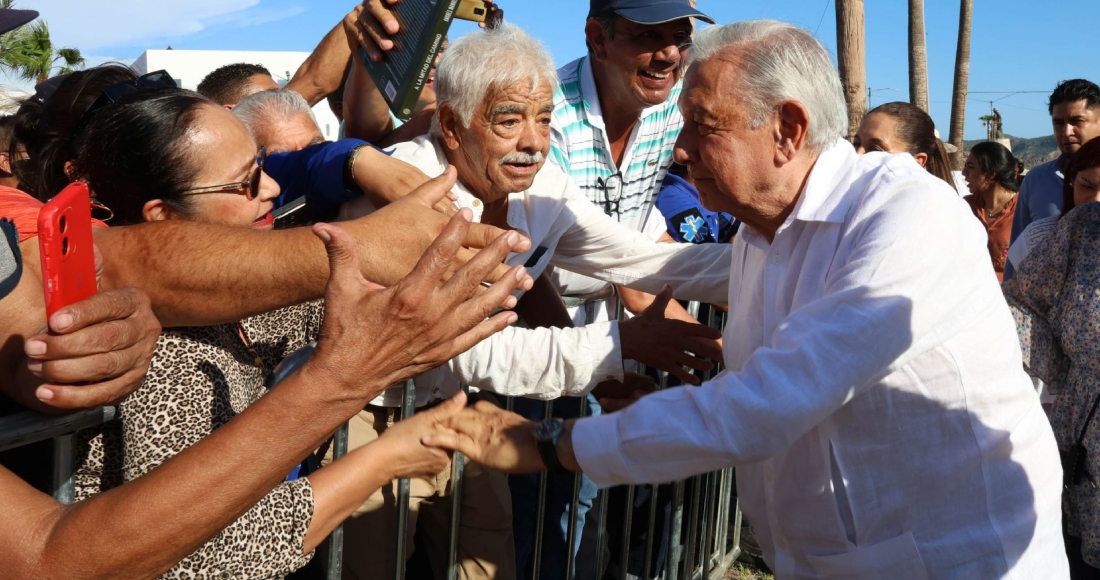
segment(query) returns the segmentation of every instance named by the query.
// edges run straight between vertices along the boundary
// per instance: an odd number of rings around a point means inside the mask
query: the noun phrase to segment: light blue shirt
[[[1062,155],[1057,158],[1034,168],[1028,172],[1022,183],[1014,216],[1011,240],[1014,242],[1029,224],[1040,219],[1060,215],[1063,207],[1063,174],[1061,169],[1066,156]]]

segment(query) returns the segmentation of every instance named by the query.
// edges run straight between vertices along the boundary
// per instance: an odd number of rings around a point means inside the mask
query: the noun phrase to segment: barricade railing
[[[607,530],[616,525],[622,538],[617,566],[621,578],[630,570],[631,532],[634,525],[647,525],[641,577],[674,580],[713,580],[721,577],[739,554],[741,515],[733,490],[733,469],[724,469],[669,484],[651,487],[646,522],[635,522],[633,506],[638,486],[626,487],[622,521],[608,522],[609,493],[607,489],[598,491],[593,507],[596,511],[595,556],[589,561],[577,561],[576,550],[567,549],[566,578],[603,578],[606,570]],[[101,407],[57,416],[28,411],[0,418],[0,451],[49,439],[53,440],[53,466],[52,493],[61,503],[73,503],[73,436],[76,431],[115,420],[115,407]],[[446,577],[450,580],[457,579],[465,458],[456,452],[452,461],[452,509]],[[398,523],[395,541],[394,578],[400,580],[405,577],[410,496],[410,480],[404,479],[398,481]],[[544,544],[543,530],[546,519],[548,475],[539,475],[533,557],[533,580],[538,580]],[[661,535],[668,538],[663,570],[653,570],[654,551],[659,550],[657,529],[659,501],[662,489],[672,489],[672,502]],[[344,546],[342,525],[329,535],[325,572],[327,580],[341,579]],[[575,474],[566,546],[573,547],[581,531],[575,516],[579,508],[581,475]],[[415,414],[416,388],[410,379],[403,387],[402,419]],[[347,453],[349,427],[345,424],[334,434],[333,460]],[[710,309],[704,322],[716,328],[721,328],[722,317]],[[545,404],[544,418],[552,417],[554,404],[551,400]],[[700,305],[692,303],[688,311],[698,318]],[[667,374],[660,373],[660,388],[667,388]],[[513,400],[505,397],[504,406],[511,410]],[[587,404],[580,404],[581,416],[587,415]],[[704,375],[704,380],[717,372],[718,368]]]
[[[115,419],[116,409],[110,406],[84,410],[64,415],[48,415],[32,411],[24,411],[0,418],[0,452],[50,439],[53,440],[51,491],[54,498],[67,505],[74,502],[74,471],[73,434],[78,430],[99,425]]]
[[[620,579],[630,572],[631,532],[634,525],[647,525],[641,578],[676,580],[715,580],[721,577],[740,553],[741,512],[733,493],[734,473],[732,468],[704,474],[670,484],[650,487],[647,518],[644,522],[635,522],[633,505],[639,486],[626,486],[622,521],[608,522],[609,493],[607,489],[598,491],[593,508],[596,512],[595,555],[590,561],[577,562],[577,550],[569,549],[566,555],[566,580],[577,578],[603,578],[606,572],[607,529],[617,526],[622,538],[617,565]],[[450,530],[447,579],[455,579],[458,574],[457,550],[462,511],[464,457],[456,453],[452,465],[452,518]],[[395,580],[404,580],[408,536],[409,480],[398,480],[398,529],[395,541]],[[543,552],[548,490],[548,474],[544,473],[538,476],[531,579],[539,580]],[[580,530],[576,516],[580,503],[581,473],[574,476],[570,513],[572,517],[566,532],[566,546],[574,546]],[[698,303],[690,303],[688,312],[706,324],[721,330],[725,317],[708,306],[703,321]],[[410,379],[403,387],[402,419],[415,413],[415,385]],[[662,489],[671,489],[672,502],[662,530],[657,530],[659,501]],[[657,544],[658,532],[667,539],[663,569],[653,570],[654,553],[662,547]],[[340,563],[330,564],[327,576],[330,580],[339,578]],[[553,401],[547,401],[542,418],[547,419],[553,416]],[[659,374],[661,389],[668,387],[668,375],[663,372]],[[503,403],[506,409],[513,410],[514,399],[505,396]],[[330,554],[341,550],[335,546],[339,541],[334,534],[331,540]],[[705,381],[721,370],[717,367],[702,376]],[[589,413],[587,404],[580,404],[580,417]],[[592,321],[595,311],[589,306],[585,317]]]

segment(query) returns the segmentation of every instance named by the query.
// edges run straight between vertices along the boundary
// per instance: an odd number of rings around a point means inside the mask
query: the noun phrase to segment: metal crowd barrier
[[[579,577],[601,579],[606,575],[607,526],[618,525],[622,540],[618,565],[619,578],[625,578],[629,571],[631,529],[636,525],[647,526],[641,578],[673,580],[719,580],[740,554],[741,512],[733,493],[734,469],[724,469],[670,484],[653,486],[646,521],[634,522],[633,507],[637,486],[627,486],[623,521],[608,522],[609,490],[600,490],[593,507],[596,511],[596,555],[592,561],[578,562],[573,550],[567,551],[566,580],[573,580]],[[458,576],[457,548],[462,511],[461,505],[464,458],[456,453],[452,465],[453,490],[447,578],[453,580]],[[395,544],[395,580],[404,580],[410,481],[402,478],[399,482],[397,499],[398,523]],[[532,580],[539,580],[547,505],[548,477],[544,472],[538,480]],[[653,553],[660,548],[655,543],[659,491],[671,488],[673,497],[663,533],[669,538],[663,570],[652,570]],[[329,560],[326,577],[330,580],[339,580],[341,563],[331,555],[343,552],[339,529],[330,537]],[[415,413],[415,386],[411,380],[404,383],[402,419]],[[725,316],[708,307],[705,323],[721,330]],[[575,474],[570,514],[576,514],[579,504],[580,474]],[[567,546],[573,546],[579,532],[577,519],[573,516],[567,531]],[[544,418],[551,418],[553,411],[553,400],[545,404]],[[698,319],[701,305],[691,302],[689,312]],[[660,388],[667,388],[667,374],[660,373]],[[513,399],[505,397],[505,408],[512,410]],[[705,380],[720,371],[719,367],[701,377]],[[587,414],[587,405],[580,404],[581,417]],[[586,317],[592,321],[595,312],[590,307]]]
[[[658,578],[668,580],[719,580],[739,554],[741,514],[733,492],[733,469],[724,469],[670,484],[653,487],[645,522],[633,522],[633,507],[637,486],[627,486],[623,521],[608,522],[609,490],[600,490],[593,506],[596,511],[596,555],[592,562],[577,562],[574,550],[568,550],[566,566],[567,580],[578,577],[602,579],[606,573],[607,527],[617,524],[623,539],[617,564],[621,579],[629,572],[631,529],[636,525],[647,525],[642,574],[643,579]],[[0,418],[0,451],[53,438],[53,496],[63,503],[72,503],[74,459],[71,439],[76,431],[108,422],[115,418],[115,407],[103,407],[60,416],[46,415],[30,411]],[[465,458],[456,452],[452,462],[452,518],[450,530],[447,580],[454,580],[458,573],[457,550],[461,517]],[[398,522],[395,546],[395,580],[404,580],[410,488],[410,481],[402,478],[398,485]],[[659,491],[670,487],[674,496],[664,532],[669,539],[663,570],[652,570],[655,542]],[[538,580],[541,564],[547,493],[547,477],[545,473],[539,476],[533,558],[533,580]],[[325,564],[325,575],[328,580],[340,580],[342,571],[343,529],[337,526],[328,539],[328,554]],[[415,385],[410,379],[404,385],[402,419],[415,413]],[[347,424],[335,433],[333,447],[335,460],[347,452]],[[575,514],[579,506],[580,474],[575,474],[570,514]],[[580,531],[574,516],[567,531],[567,546],[573,546]],[[711,308],[705,322],[720,329],[725,316],[717,316]],[[700,306],[692,302],[688,311],[698,318]],[[546,403],[544,417],[552,417],[553,401]],[[660,388],[667,388],[667,374],[661,373]],[[587,405],[580,404],[581,416],[587,415]],[[511,410],[513,400],[505,398],[505,407]],[[703,375],[706,380],[720,369]],[[578,574],[576,568],[590,574]]]

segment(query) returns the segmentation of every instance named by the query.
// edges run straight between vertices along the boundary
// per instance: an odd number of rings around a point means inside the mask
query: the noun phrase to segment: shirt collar
[[[457,198],[455,205],[459,208],[469,208],[473,214],[473,222],[481,223],[483,217],[484,209],[484,203],[475,195],[460,181],[456,180],[455,186],[451,189]],[[506,221],[513,227],[525,235],[529,235],[524,207],[525,192],[509,193],[509,203]],[[431,135],[427,135],[422,138],[427,140],[433,147],[439,167],[439,171],[443,171],[447,167],[448,163],[445,153],[437,138]]]
[[[849,142],[843,139],[839,139],[821,153],[812,168],[794,209],[784,224],[783,228],[795,220],[834,223],[842,223],[855,197],[846,194],[847,187],[840,187],[850,173],[852,165],[858,160],[858,156]]]

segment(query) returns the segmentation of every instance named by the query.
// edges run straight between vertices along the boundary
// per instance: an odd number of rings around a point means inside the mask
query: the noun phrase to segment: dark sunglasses
[[[135,80],[124,81],[105,88],[100,95],[86,110],[83,116],[85,119],[97,111],[130,95],[146,89],[156,89],[177,88],[176,81],[164,70],[159,70],[142,75]]]
[[[261,177],[266,163],[266,146],[261,146],[258,154],[256,160],[257,167],[249,180],[194,188],[183,191],[179,195],[193,195],[213,193],[234,193],[245,195],[248,200],[252,200],[257,196],[259,189]]]
[[[601,189],[604,197],[604,210],[607,215],[615,218],[621,220],[620,202],[622,194],[623,179],[621,171],[611,175],[606,178],[600,177],[596,180],[597,187]]]

